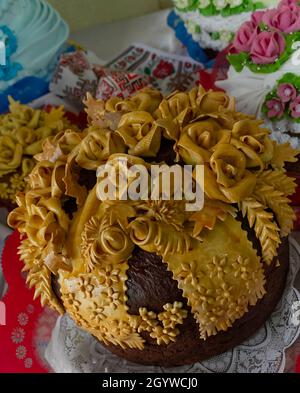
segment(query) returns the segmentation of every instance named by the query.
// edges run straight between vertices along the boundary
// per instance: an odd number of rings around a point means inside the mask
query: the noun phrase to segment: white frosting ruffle
[[[198,11],[187,12],[183,12],[176,10],[176,12],[185,23],[186,27],[189,31],[188,24],[192,22],[192,23],[201,27],[201,33],[190,32],[195,42],[199,43],[201,47],[206,48],[210,48],[218,51],[224,49],[229,43],[220,39],[211,39],[211,33],[216,32],[226,32],[235,33],[241,24],[246,21],[250,18],[251,14],[250,12],[246,12],[235,15],[224,17],[220,15],[210,16],[205,16],[201,15]]]
[[[275,121],[271,121],[270,119],[265,118],[264,124],[271,132],[271,138],[280,143],[284,143],[289,142],[294,149],[300,149],[300,123],[293,122],[287,119]],[[291,136],[286,132],[290,132],[296,135],[295,136]]]
[[[216,32],[223,33],[235,33],[242,23],[250,20],[252,12],[244,12],[237,14],[224,17],[221,14],[209,16],[202,15],[198,10],[192,11],[181,11],[175,8],[175,11],[185,23],[186,28],[191,34],[195,42],[199,43],[202,48],[210,48],[219,51],[225,49],[229,42],[221,39],[213,39],[210,34]],[[201,27],[201,33],[190,32],[189,29],[189,22]],[[277,0],[264,1],[265,8],[273,8],[278,2]]]
[[[239,14],[223,17],[222,15],[204,16],[197,11],[187,12],[183,12],[176,10],[176,13],[186,22],[190,20],[194,20],[202,29],[208,32],[217,32],[223,30],[232,31],[230,32],[235,32],[242,23],[249,20],[251,16],[252,12],[244,12]]]

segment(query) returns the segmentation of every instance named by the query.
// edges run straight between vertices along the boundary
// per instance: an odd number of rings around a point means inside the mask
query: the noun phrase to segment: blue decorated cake
[[[50,6],[45,0],[0,0],[0,48],[1,52],[0,57],[2,64],[0,64],[0,93],[5,93],[17,83],[27,77],[37,77],[44,81],[48,81],[54,68],[59,55],[68,38],[69,32],[68,26],[55,9]]]

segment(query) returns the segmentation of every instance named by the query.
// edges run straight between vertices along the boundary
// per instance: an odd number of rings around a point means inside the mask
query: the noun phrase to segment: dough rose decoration
[[[204,340],[230,328],[266,295],[267,269],[276,269],[279,245],[292,229],[294,217],[288,198],[295,190],[294,180],[285,175],[284,162],[294,162],[296,153],[288,144],[280,145],[270,139],[269,132],[260,121],[236,111],[234,100],[222,92],[205,91],[201,86],[186,93],[175,93],[167,97],[154,90],[146,89],[127,99],[112,98],[106,102],[94,100],[90,95],[86,101],[89,126],[83,133],[75,133],[69,130],[47,140],[43,146],[43,152],[37,155],[38,162],[27,181],[28,191],[17,196],[18,207],[9,215],[8,224],[19,230],[23,237],[19,251],[31,286],[36,285],[36,295],[41,295],[43,303],[48,303],[60,312],[68,312],[78,324],[108,346],[142,350],[151,345],[176,345],[190,320],[196,321],[199,340]],[[113,180],[111,168],[106,177],[123,197],[136,180],[131,168],[138,163],[146,175],[146,184],[159,184],[161,174],[153,179],[151,175],[152,165],[165,164],[164,170],[175,163],[181,168],[185,163],[192,166],[194,187],[198,183],[196,165],[204,166],[204,206],[193,211],[186,209],[187,199],[177,200],[174,192],[169,200],[163,200],[164,190],[160,191],[158,200],[144,197],[152,195],[143,189],[139,190],[143,198],[134,200],[106,199],[99,191],[100,180],[104,178],[104,172],[97,169],[101,165],[108,165],[119,173],[129,172],[129,182],[125,187]],[[173,299],[162,296],[160,306],[150,301],[143,293],[150,287],[152,295],[161,289],[159,280],[152,282],[152,274],[146,274],[155,261],[156,271],[163,267],[173,278],[172,282],[180,295]],[[140,274],[139,265],[145,277],[141,285],[136,277]],[[249,240],[254,233],[255,241]]]
[[[42,144],[48,137],[56,134],[69,127],[69,122],[64,116],[64,112],[62,108],[52,109],[49,113],[43,110],[35,110],[27,106],[22,105],[10,98],[10,104],[9,113],[0,116],[0,176],[1,180],[0,189],[0,197],[4,203],[15,204],[15,197],[17,192],[24,190],[25,186],[25,178],[31,171],[35,165],[34,155],[42,151]]]
[[[243,23],[237,32],[231,47],[231,53],[228,57],[229,61],[237,71],[241,71],[244,67],[248,67],[252,72],[268,73],[276,71],[287,61],[293,52],[295,42],[299,41],[300,37],[300,23],[299,19],[300,13],[300,7],[297,0],[291,1],[282,0],[279,4],[277,8],[254,12],[251,17],[251,20]]]

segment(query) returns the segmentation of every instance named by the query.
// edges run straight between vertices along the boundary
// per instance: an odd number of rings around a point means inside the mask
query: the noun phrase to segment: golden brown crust
[[[180,302],[166,303],[160,314],[140,306],[139,314],[133,315],[128,312],[127,298],[128,262],[136,248],[161,256],[182,292],[199,326],[199,338],[206,339],[228,329],[265,295],[264,261],[269,265],[277,254],[280,238],[290,232],[294,216],[288,205],[288,195],[294,191],[294,182],[285,175],[283,164],[295,153],[287,146],[280,147],[269,139],[269,131],[261,127],[261,122],[234,111],[234,102],[225,93],[206,91],[201,87],[188,93],[175,93],[164,99],[157,91],[147,89],[126,100],[113,98],[106,102],[97,102],[88,96],[90,127],[81,134],[67,132],[45,143],[43,152],[37,157],[39,162],[29,179],[30,190],[18,197],[18,208],[9,215],[9,224],[28,237],[21,244],[21,255],[27,270],[30,283],[36,285],[38,294],[60,312],[67,311],[84,328],[106,344],[110,343],[125,348],[140,349],[144,347],[144,333],[148,332],[158,345],[168,345],[179,337],[178,327],[186,317],[186,311]],[[204,209],[192,213],[185,209],[185,201],[143,201],[99,200],[97,196],[97,184],[89,190],[81,180],[82,170],[95,172],[99,164],[109,162],[118,172],[127,169],[116,159],[127,158],[129,167],[138,163],[148,172],[152,157],[159,155],[163,140],[169,141],[178,162],[194,165],[204,164],[205,194]],[[237,218],[238,211],[242,212],[257,235],[262,251],[262,258],[257,253]],[[51,287],[51,274],[55,275],[60,283],[62,306]],[[72,200],[76,207],[71,213],[65,211],[65,200]],[[126,191],[116,184],[121,196]]]

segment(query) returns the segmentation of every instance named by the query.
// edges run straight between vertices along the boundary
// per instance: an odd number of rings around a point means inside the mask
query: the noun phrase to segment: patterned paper
[[[179,90],[183,91],[188,90],[195,85],[197,81],[199,84],[199,72],[204,69],[203,65],[187,57],[169,54],[149,47],[142,44],[133,44],[114,60],[107,64],[108,67],[114,70],[120,70],[126,72],[135,72],[146,75],[151,76],[153,86],[159,89],[165,94],[169,94],[175,90]]]
[[[50,86],[50,91],[65,100],[79,110],[82,108],[82,102],[88,92],[99,99],[106,99],[112,96],[116,96],[125,98],[143,88],[147,86],[151,86],[160,90],[165,94],[169,94],[175,90],[179,90],[183,91],[191,88],[200,81],[205,85],[210,82],[210,75],[204,71],[202,64],[194,61],[187,57],[169,54],[140,44],[134,44],[127,49],[115,59],[104,66],[92,52],[80,50],[76,52],[64,54],[61,57]]]
[[[139,90],[147,86],[151,85],[151,79],[147,76],[136,73],[129,73],[117,71],[111,71],[107,69],[103,69],[103,76],[99,79],[95,97],[99,99],[107,100],[112,96],[117,96],[121,98],[125,98],[133,94]]]

